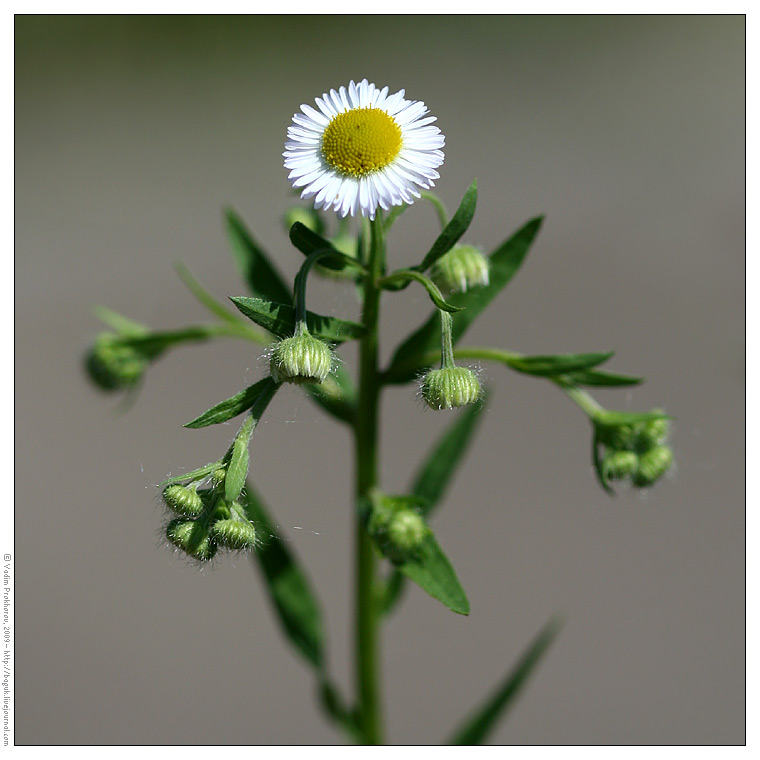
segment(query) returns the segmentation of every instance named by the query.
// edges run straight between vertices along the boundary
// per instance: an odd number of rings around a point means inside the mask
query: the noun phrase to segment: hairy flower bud
[[[210,534],[212,540],[221,546],[234,550],[242,550],[251,549],[256,546],[256,531],[253,525],[247,521],[232,519],[224,519],[215,522],[211,529]]]
[[[602,466],[606,477],[611,480],[618,480],[623,479],[631,475],[637,469],[639,458],[633,451],[622,451],[610,451],[605,455]]]
[[[180,515],[191,517],[196,517],[204,510],[204,505],[202,500],[195,487],[191,486],[175,485],[168,485],[163,492],[163,498],[168,507]]]
[[[639,458],[639,464],[638,468],[632,477],[632,482],[635,487],[647,487],[653,484],[661,477],[665,474],[672,464],[673,458],[672,450],[667,445],[657,445],[641,455]]]
[[[465,245],[457,245],[434,262],[430,270],[430,275],[433,280],[442,290],[450,292],[465,292],[471,288],[489,285],[489,260],[482,252],[473,246]]]
[[[134,385],[142,376],[148,364],[148,359],[141,353],[131,346],[125,343],[123,339],[112,333],[102,333],[97,339],[85,358],[85,366],[88,374],[93,383],[103,390],[112,391],[123,389]]]
[[[432,409],[449,409],[463,406],[474,403],[479,399],[481,392],[480,383],[476,375],[471,369],[464,367],[449,367],[441,369],[432,370],[427,373],[421,383],[421,396]]]
[[[281,340],[272,347],[270,359],[270,371],[275,382],[310,383],[322,383],[330,372],[333,360],[332,350],[327,344],[309,334],[304,327],[301,332],[292,337]]]
[[[166,527],[166,536],[169,542],[192,557],[203,562],[210,560],[216,553],[217,549],[216,544],[209,540],[209,536],[207,528],[202,521],[174,519]]]

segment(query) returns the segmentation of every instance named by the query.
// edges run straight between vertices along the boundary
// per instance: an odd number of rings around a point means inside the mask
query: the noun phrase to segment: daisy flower
[[[444,138],[423,102],[406,100],[403,89],[389,96],[387,86],[381,90],[364,79],[358,84],[353,83],[315,99],[318,110],[305,104],[293,118],[293,124],[288,128],[284,164],[294,187],[303,188],[301,198],[314,198],[314,208],[327,210],[332,207],[341,217],[360,213],[374,220],[378,206],[385,211],[394,205],[410,204],[420,196],[419,189],[431,188],[440,175],[436,170],[443,162]]]

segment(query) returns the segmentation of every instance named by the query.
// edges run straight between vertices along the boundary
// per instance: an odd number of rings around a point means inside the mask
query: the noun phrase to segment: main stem
[[[359,393],[357,413],[354,426],[356,449],[356,493],[357,499],[356,522],[357,567],[356,580],[356,669],[358,704],[357,718],[366,744],[382,744],[382,738],[379,690],[379,611],[375,585],[376,557],[364,521],[364,512],[372,489],[377,485],[378,435],[378,419],[380,388],[378,361],[378,327],[380,290],[378,286],[384,263],[384,240],[380,215],[370,223],[370,247],[364,286],[364,300],[362,320],[366,333],[360,344]]]

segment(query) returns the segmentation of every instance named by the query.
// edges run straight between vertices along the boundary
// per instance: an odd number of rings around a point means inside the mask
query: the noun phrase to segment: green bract
[[[272,346],[270,360],[270,371],[275,382],[308,383],[322,383],[330,372],[333,361],[332,351],[327,344],[312,336],[304,329],[300,334],[281,340]]]

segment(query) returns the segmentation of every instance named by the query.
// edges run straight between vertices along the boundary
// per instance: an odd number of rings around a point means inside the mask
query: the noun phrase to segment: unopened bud
[[[133,385],[141,378],[148,364],[147,358],[116,335],[111,333],[102,333],[97,339],[85,358],[85,366],[88,374],[93,383],[103,390],[108,391],[120,390]]]
[[[465,245],[458,245],[439,258],[432,266],[430,270],[430,275],[433,280],[442,290],[450,292],[466,292],[469,288],[487,286],[489,283],[489,260],[482,252],[473,246]]]
[[[223,466],[213,472],[211,475],[211,480],[214,486],[219,486],[224,482],[226,475],[226,470]]]
[[[463,406],[474,403],[479,399],[481,392],[480,383],[475,373],[467,367],[450,367],[431,371],[423,379],[421,385],[421,396],[432,409],[449,409]]]
[[[166,536],[169,542],[192,557],[203,562],[210,560],[215,554],[217,550],[216,544],[210,541],[207,528],[202,521],[192,521],[177,519],[170,522],[166,527]]]
[[[275,344],[271,350],[270,365],[270,371],[275,382],[310,383],[322,383],[330,372],[333,360],[332,350],[327,344],[311,335],[304,327],[301,332],[292,337],[284,339]]]
[[[605,456],[603,462],[603,468],[606,477],[611,480],[618,480],[623,479],[629,476],[636,470],[638,463],[638,457],[633,451],[609,451]]]
[[[422,516],[410,506],[409,498],[383,496],[375,502],[368,524],[368,530],[384,556],[396,563],[402,563],[413,557],[430,534],[430,530]]]
[[[204,507],[203,501],[195,488],[191,486],[175,485],[168,485],[163,492],[163,498],[168,507],[179,514],[190,517],[196,517],[203,511]]]
[[[671,467],[673,460],[673,455],[670,447],[663,445],[657,445],[641,455],[639,458],[639,466],[632,478],[633,485],[637,487],[646,487],[655,483]]]
[[[212,527],[210,533],[212,540],[218,544],[233,550],[240,550],[251,549],[256,546],[256,531],[253,525],[247,521],[231,519],[224,519],[216,522]]]

